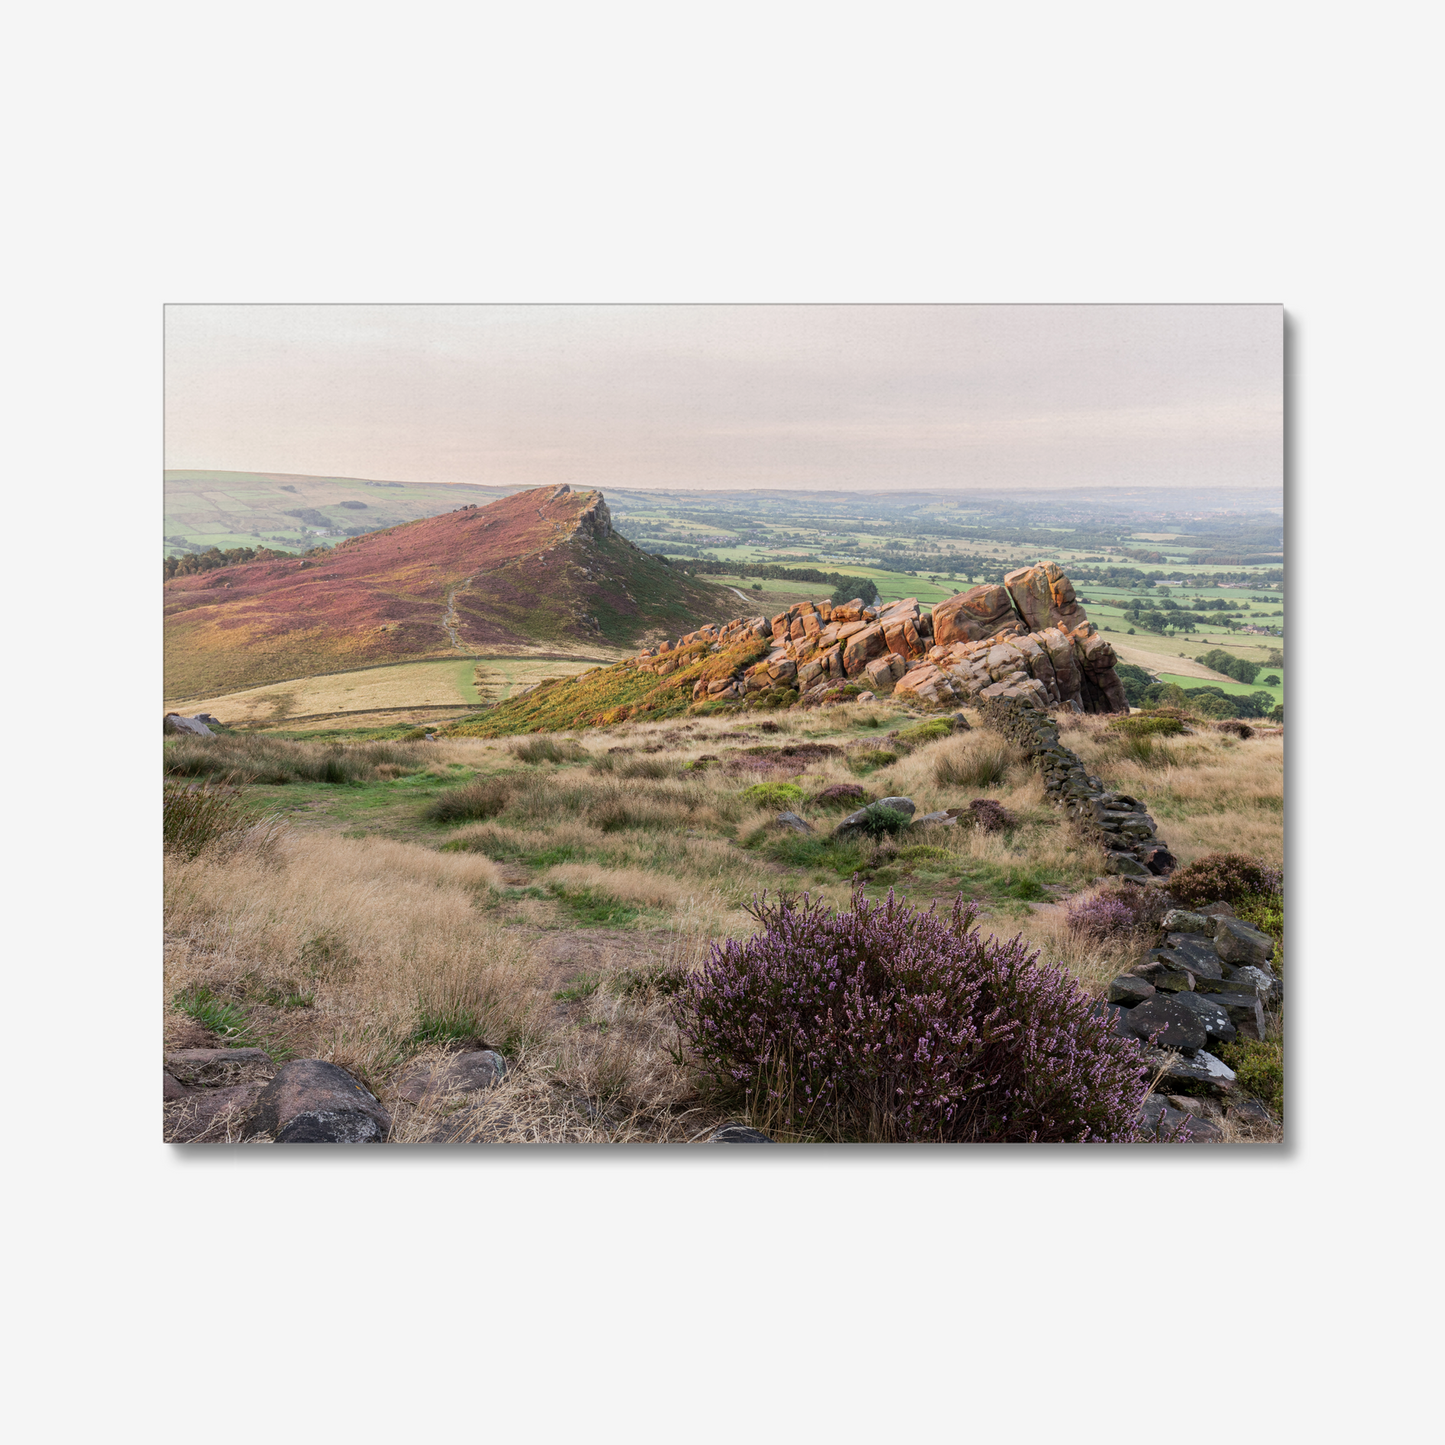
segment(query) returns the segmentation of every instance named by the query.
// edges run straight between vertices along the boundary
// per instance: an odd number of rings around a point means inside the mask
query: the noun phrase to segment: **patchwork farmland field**
[[[571,676],[590,667],[615,661],[623,654],[597,653],[593,655],[504,655],[404,663],[299,679],[184,702],[187,713],[209,713],[230,726],[262,722],[290,728],[309,720],[317,726],[349,714],[430,710],[438,716],[502,701],[548,678]]]

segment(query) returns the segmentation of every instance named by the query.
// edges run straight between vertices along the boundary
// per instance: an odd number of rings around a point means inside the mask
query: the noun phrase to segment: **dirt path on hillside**
[[[458,594],[470,586],[473,577],[469,576],[459,584],[448,591],[446,599],[446,609],[442,618],[442,625],[447,634],[452,646],[465,653],[470,651],[460,638],[459,631],[460,620],[456,609],[455,600]]]

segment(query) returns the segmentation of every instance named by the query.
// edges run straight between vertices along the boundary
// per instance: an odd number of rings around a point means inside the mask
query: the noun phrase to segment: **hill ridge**
[[[602,492],[577,492],[566,484],[519,492],[484,505],[471,504],[352,538],[322,556],[248,562],[175,579],[165,584],[167,695],[219,693],[317,673],[502,646],[607,644],[625,647],[715,613],[717,588],[688,577],[616,533]]]

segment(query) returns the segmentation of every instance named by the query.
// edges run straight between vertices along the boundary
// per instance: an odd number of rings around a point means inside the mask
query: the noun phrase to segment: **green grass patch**
[[[587,750],[576,742],[568,739],[541,738],[513,747],[514,755],[521,761],[528,764],[552,763],[557,764],[584,761],[590,756]]]
[[[1247,1092],[1265,1103],[1278,1118],[1283,1118],[1284,1085],[1283,1044],[1278,1040],[1241,1040],[1217,1046],[1217,1055],[1236,1073],[1238,1084]]]
[[[951,721],[944,719],[931,719],[899,729],[896,740],[906,747],[917,747],[952,735],[954,730]]]
[[[204,986],[176,994],[173,1000],[173,1007],[190,1017],[214,1035],[228,1047],[261,1047],[260,1040],[253,1031],[246,1011],[240,1004],[220,997]]]
[[[850,771],[858,776],[864,776],[897,762],[900,756],[897,752],[885,749],[867,749],[848,754],[847,765]]]
[[[1168,716],[1138,716],[1117,717],[1111,720],[1110,727],[1131,737],[1168,736],[1182,734],[1185,730],[1183,722],[1176,718]]]
[[[740,794],[747,803],[759,808],[789,810],[802,801],[804,794],[803,789],[795,784],[780,782],[757,783],[743,789]]]
[[[424,816],[428,821],[445,824],[482,820],[496,816],[508,807],[512,794],[511,788],[502,778],[477,778],[463,788],[449,789],[439,794],[426,810]]]
[[[570,889],[554,883],[549,891],[571,914],[578,923],[585,926],[625,927],[638,918],[643,910],[627,904],[597,889],[589,887]]]
[[[600,975],[583,975],[571,984],[553,993],[554,1000],[565,1002],[577,1002],[590,997],[597,992],[601,982]]]
[[[423,1009],[419,1011],[416,1024],[404,1043],[410,1052],[431,1045],[473,1040],[480,1037],[480,1018],[478,1012],[462,1007],[447,1009]]]

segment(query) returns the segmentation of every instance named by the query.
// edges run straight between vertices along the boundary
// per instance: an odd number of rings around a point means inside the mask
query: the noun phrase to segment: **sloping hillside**
[[[601,492],[577,493],[564,486],[518,493],[485,506],[470,506],[353,539],[323,557],[250,563],[173,580],[165,585],[166,691],[169,698],[219,693],[270,682],[442,654],[559,643],[632,644],[655,632],[675,632],[722,612],[732,594],[688,578],[614,533]]]
[[[164,475],[164,528],[167,556],[211,547],[270,546],[296,551],[316,544],[318,532],[328,537],[353,536],[447,512],[467,503],[484,505],[521,488],[202,470],[167,470]]]

